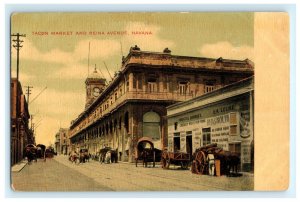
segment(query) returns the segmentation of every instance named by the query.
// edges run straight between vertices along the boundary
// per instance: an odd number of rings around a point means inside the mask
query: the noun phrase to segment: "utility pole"
[[[33,119],[34,115],[30,115],[31,129],[33,132]]]
[[[104,75],[99,67],[99,70],[103,78],[105,78],[105,76]],[[109,83],[106,81],[106,78],[105,81],[106,85],[107,84]],[[96,63],[95,65],[95,70],[96,68]]]
[[[23,46],[21,45],[24,41],[19,38],[22,37],[26,37],[26,35],[25,34],[21,34],[17,33],[18,34],[12,34],[11,37],[15,37],[17,38],[12,40],[15,44],[13,46],[17,51],[17,83],[19,80],[19,51]]]
[[[20,134],[19,128],[20,130],[19,122],[20,114],[19,110],[20,106],[19,98],[19,91],[18,87],[19,81],[19,53],[20,49],[24,46],[21,45],[24,41],[19,38],[22,37],[26,37],[26,35],[17,33],[18,34],[11,34],[11,37],[16,37],[15,39],[11,39],[12,42],[14,42],[13,46],[17,51],[17,76],[16,74],[17,79],[16,86],[17,84],[16,91],[16,145],[13,146],[15,150],[14,153],[15,153],[15,157],[13,157],[13,160],[16,162],[12,162],[13,164],[18,162],[21,158],[22,154],[20,153],[23,152],[18,149],[20,148],[21,150],[21,142],[19,139]]]
[[[23,86],[26,88],[27,100],[28,106],[29,104],[29,96],[31,93],[31,88],[34,88],[31,86]]]
[[[89,41],[89,45],[88,58],[88,77],[89,75],[89,69],[90,63],[89,65],[90,61],[90,43]]]
[[[105,62],[103,60],[104,66],[105,64],[106,70],[107,70],[109,75],[112,81],[113,79],[109,71]]]

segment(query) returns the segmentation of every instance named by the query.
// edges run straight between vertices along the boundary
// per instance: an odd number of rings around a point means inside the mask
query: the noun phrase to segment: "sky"
[[[36,142],[48,145],[55,142],[55,135],[61,127],[66,128],[70,127],[70,122],[74,119],[84,110],[85,100],[85,79],[95,66],[100,69],[106,79],[111,80],[104,64],[105,63],[112,75],[121,68],[121,56],[126,56],[131,46],[138,45],[142,51],[150,51],[161,52],[167,47],[171,50],[173,55],[182,55],[200,57],[239,59],[243,60],[247,58],[254,61],[254,13],[235,13],[16,13],[11,16],[11,33],[27,34],[23,39],[23,47],[20,51],[20,69],[19,78],[25,94],[25,86],[33,86],[29,100],[29,110],[33,117],[33,121],[36,125]],[[16,77],[16,51],[12,48],[11,71],[12,77]],[[137,32],[147,32],[152,34],[133,34]],[[61,31],[69,35],[60,35]],[[123,34],[115,34],[118,32]]]

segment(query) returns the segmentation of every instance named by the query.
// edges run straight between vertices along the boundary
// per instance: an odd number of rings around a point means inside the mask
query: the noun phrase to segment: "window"
[[[137,80],[138,84],[138,89],[142,89],[143,88],[142,85],[142,76],[139,75],[138,78],[138,82]]]
[[[237,114],[235,113],[230,113],[230,124],[237,124]]]
[[[231,126],[230,127],[230,134],[232,135],[236,135],[237,133],[237,125],[233,125]]]
[[[241,143],[237,142],[238,143],[229,143],[229,151],[234,152],[238,154],[240,157],[241,151]]]
[[[129,80],[127,80],[126,83],[126,90],[128,93],[129,89]]]
[[[235,112],[231,113],[230,114],[230,135],[237,135],[237,129],[238,131],[237,122],[237,113]]]
[[[156,92],[157,90],[157,88],[156,79],[148,79],[148,92]]]
[[[177,130],[178,126],[178,122],[175,122],[174,125],[174,130]]]
[[[162,77],[164,78],[163,87],[164,90],[167,90],[168,78],[168,76],[164,76],[166,77]]]
[[[116,101],[118,97],[117,96],[117,91],[115,94],[115,99]]]
[[[154,112],[148,112],[143,115],[143,136],[145,137],[149,137],[153,139],[155,141],[160,139],[160,118],[159,114],[158,114]]]
[[[202,131],[202,135],[203,139],[202,137],[203,141],[202,139],[203,145],[204,146],[211,143],[211,128],[203,128]]]
[[[180,95],[185,95],[187,92],[187,82],[179,82],[179,91]]]
[[[205,84],[204,88],[206,89],[204,89],[205,93],[207,93],[213,91],[215,89],[215,85],[210,83],[206,83],[208,84]]]
[[[111,105],[113,102],[113,97],[111,95],[110,101],[111,99]]]
[[[137,84],[137,80],[135,75],[133,73],[133,88],[136,89]]]
[[[174,152],[178,152],[179,151],[181,146],[180,145],[180,136],[175,136],[175,133],[174,136]]]

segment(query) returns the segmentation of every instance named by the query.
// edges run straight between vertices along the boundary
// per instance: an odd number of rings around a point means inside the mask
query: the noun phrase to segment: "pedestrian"
[[[211,153],[210,152],[207,156],[208,166],[209,164],[209,175],[214,176],[215,168],[215,159],[213,154]]]
[[[105,163],[110,164],[111,162],[111,151],[108,151],[106,154],[105,159]]]

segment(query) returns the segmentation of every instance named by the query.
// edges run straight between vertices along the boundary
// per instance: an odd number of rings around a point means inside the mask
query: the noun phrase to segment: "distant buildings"
[[[167,48],[162,52],[152,52],[142,51],[136,46],[131,48],[129,53],[126,57],[122,59],[122,66],[120,70],[109,84],[105,85],[105,80],[96,70],[86,80],[86,108],[76,119],[71,122],[70,131],[71,144],[73,149],[88,148],[91,153],[95,153],[105,146],[110,146],[118,151],[120,160],[132,162],[133,156],[133,152],[138,139],[145,136],[153,139],[156,148],[162,149],[168,147],[168,130],[167,107],[173,104],[191,99],[200,96],[249,77],[254,74],[254,64],[249,60],[231,60],[220,58],[216,59],[197,57],[181,56],[171,55],[171,51]]]
[[[24,149],[27,144],[35,144],[35,138],[33,132],[29,127],[29,122],[30,116],[28,108],[28,104],[23,93],[21,83],[17,82],[17,78],[12,78],[11,81],[11,166],[17,163],[23,159],[23,155]]]
[[[70,149],[69,147],[70,147],[69,130],[68,128],[60,128],[58,132],[56,133],[55,138],[55,151],[59,154],[67,155],[69,153]]]

